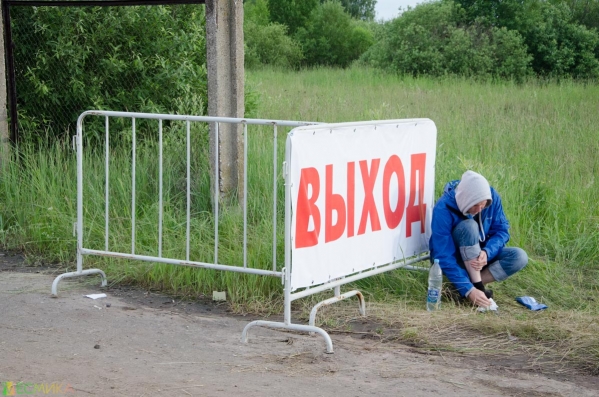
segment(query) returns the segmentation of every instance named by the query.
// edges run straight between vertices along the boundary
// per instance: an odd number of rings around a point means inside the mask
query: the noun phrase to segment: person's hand
[[[486,308],[490,306],[491,304],[490,300],[487,298],[484,292],[475,288],[470,293],[468,296],[469,300],[478,306]]]
[[[473,270],[478,271],[482,270],[483,267],[487,265],[487,255],[486,251],[482,250],[481,251],[478,257],[473,259],[469,261],[468,262],[469,265]]]

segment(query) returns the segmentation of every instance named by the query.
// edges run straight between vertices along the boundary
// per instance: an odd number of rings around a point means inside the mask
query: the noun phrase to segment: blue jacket
[[[434,206],[431,226],[432,232],[429,243],[431,260],[438,259],[443,273],[463,297],[473,286],[466,270],[457,263],[457,258],[460,254],[453,241],[452,230],[467,217],[462,215],[458,208],[455,197],[455,187],[459,184],[459,180],[446,183],[443,194]],[[484,209],[480,214],[486,238],[480,245],[487,253],[489,264],[498,255],[509,240],[509,224],[503,210],[499,194],[491,186],[492,205]]]

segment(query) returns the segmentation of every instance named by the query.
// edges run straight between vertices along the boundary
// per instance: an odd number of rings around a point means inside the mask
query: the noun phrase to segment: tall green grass
[[[67,143],[55,142],[42,149],[25,144],[18,147],[11,161],[5,162],[0,182],[0,244],[7,248],[23,249],[29,255],[66,265],[70,271],[75,267],[76,239],[71,233],[76,219],[76,154]],[[159,232],[158,123],[137,121],[137,133],[135,188],[135,239],[132,235],[132,148],[130,127],[111,131],[109,167],[108,251],[158,256]],[[214,290],[227,290],[231,301],[256,302],[277,300],[281,292],[280,279],[168,265],[85,256],[84,267],[99,267],[105,270],[111,282],[136,283],[185,295],[207,294]],[[272,213],[274,167],[273,162],[272,128],[249,126],[248,141],[248,202],[247,267],[272,270],[273,266],[273,228]],[[186,142],[185,123],[172,123],[164,127],[163,137],[163,186],[162,257],[186,259],[187,196],[186,173]],[[212,205],[207,125],[193,124],[191,132],[190,260],[214,263],[215,246],[214,217]],[[105,214],[105,146],[103,137],[88,132],[83,154],[84,248],[102,250],[106,248]],[[228,206],[221,202],[219,215],[218,264],[243,265],[243,215],[239,206]],[[277,262],[274,267],[280,271],[284,261],[283,221],[284,207],[278,208]],[[279,203],[283,202],[283,184],[278,184]],[[114,124],[126,125],[128,121],[118,120]],[[286,137],[283,129],[281,140]]]
[[[532,81],[520,85],[509,82],[479,82],[456,78],[436,79],[401,77],[367,69],[352,68],[344,70],[320,69],[299,72],[268,70],[247,72],[247,85],[258,97],[257,118],[332,122],[426,117],[437,124],[436,192],[439,196],[445,181],[458,178],[468,168],[484,174],[501,195],[512,229],[511,244],[525,248],[531,256],[531,263],[521,274],[495,287],[503,296],[532,295],[556,308],[598,310],[585,299],[598,291],[599,261],[599,208],[594,199],[599,196],[599,186],[595,179],[599,166],[599,111],[599,86],[571,81],[552,82]],[[4,163],[0,180],[0,242],[4,247],[18,248],[72,268],[76,247],[71,227],[76,218],[76,182],[75,155],[67,144],[55,143],[43,151],[21,145],[12,161]],[[280,299],[282,292],[279,279],[226,272],[90,257],[85,257],[85,266],[105,268],[111,281],[132,282],[181,294],[207,294],[216,289],[227,290],[232,301],[260,303]],[[273,154],[271,129],[249,127],[248,266],[272,269],[272,204]],[[185,258],[185,126],[174,123],[165,128],[163,257]],[[136,253],[156,256],[158,241],[156,128],[149,125],[137,148],[136,199]],[[209,160],[206,128],[193,129],[191,260],[213,262],[214,244],[214,221],[210,200]],[[113,251],[131,252],[131,142],[122,136],[111,144],[109,249]],[[100,249],[104,247],[104,164],[102,139],[93,140],[85,149],[85,247]],[[359,286],[376,299],[394,297],[421,302],[426,286],[426,273],[399,271],[362,281]],[[242,217],[239,208],[222,206],[219,221],[219,263],[242,265]],[[278,174],[278,214],[277,269],[283,266],[283,184]],[[285,131],[279,131],[279,162],[283,160]]]

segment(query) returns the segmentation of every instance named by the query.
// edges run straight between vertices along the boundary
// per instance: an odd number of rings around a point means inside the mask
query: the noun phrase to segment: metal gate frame
[[[297,127],[322,123],[297,121],[178,115],[91,110],[82,113],[77,120],[77,133],[73,138],[73,143],[76,148],[77,158],[77,222],[73,225],[77,235],[77,271],[61,274],[54,279],[51,290],[52,295],[58,296],[58,284],[62,279],[96,274],[101,275],[101,287],[108,285],[105,273],[99,269],[83,269],[83,255],[89,255],[136,260],[269,276],[281,277],[284,288],[284,322],[278,322],[258,320],[248,324],[243,328],[241,341],[247,344],[249,328],[258,326],[319,334],[325,339],[327,353],[333,353],[333,345],[330,336],[321,328],[315,326],[316,315],[319,308],[355,296],[359,299],[359,312],[365,316],[365,302],[361,291],[353,290],[341,294],[340,286],[365,278],[400,268],[412,270],[428,270],[413,264],[429,259],[429,254],[420,254],[407,260],[399,260],[392,263],[328,282],[315,287],[309,287],[291,294],[291,270],[292,265],[291,248],[291,192],[288,169],[291,153],[288,141],[283,166],[283,173],[285,180],[285,253],[284,266],[281,271],[277,271],[276,253],[277,173],[279,166],[277,158],[277,126]],[[219,123],[240,124],[244,125],[244,174],[243,217],[244,224],[243,251],[243,266],[222,265],[218,263],[218,249],[219,179],[215,178],[213,211],[215,219],[214,234],[214,263],[191,261],[189,257],[190,225],[190,122],[215,123],[214,134],[218,143]],[[247,266],[247,146],[248,142],[247,125],[273,125],[273,154],[273,269],[269,270],[251,268]],[[162,120],[186,121],[187,143],[187,206],[186,259],[162,258]],[[135,254],[135,187],[136,119],[151,119],[159,121],[159,191],[158,256],[141,255]],[[132,242],[131,253],[109,251],[109,121],[110,117],[132,118]],[[88,116],[105,116],[105,122],[105,245],[104,250],[84,248],[83,232],[83,119]],[[320,302],[311,309],[309,325],[293,324],[291,320],[291,301],[326,291],[334,288],[334,297]],[[218,144],[215,156],[215,168],[218,168]]]
[[[107,284],[105,273],[99,269],[91,269],[83,270],[83,255],[91,255],[120,258],[222,270],[253,274],[281,277],[283,273],[276,270],[276,244],[273,245],[273,270],[254,269],[247,266],[247,227],[247,125],[273,125],[274,159],[274,204],[273,222],[274,228],[273,239],[276,243],[276,177],[278,169],[277,158],[277,126],[288,126],[292,127],[315,124],[310,122],[254,119],[200,116],[176,115],[93,110],[81,113],[77,121],[77,134],[72,138],[77,154],[77,221],[75,225],[77,237],[77,271],[62,274],[55,278],[52,285],[52,294],[56,296],[58,284],[62,279],[94,274],[99,274],[102,278],[102,288]],[[218,195],[219,189],[217,177],[214,182],[215,250],[214,263],[189,261],[190,213],[190,122],[214,123],[217,143],[219,123],[240,124],[244,125],[244,221],[244,267],[218,264],[218,224],[219,204]],[[162,120],[185,121],[187,132],[187,216],[186,259],[162,258]],[[135,254],[135,176],[136,130],[135,119],[151,119],[159,121],[159,228],[158,232],[159,238],[158,257]],[[109,233],[109,157],[109,117],[132,118],[132,242],[131,253],[111,252],[108,245]],[[83,234],[83,122],[86,116],[105,116],[105,161],[106,182],[105,189],[105,250],[95,250],[84,247]],[[218,144],[215,159],[215,167],[218,168]]]

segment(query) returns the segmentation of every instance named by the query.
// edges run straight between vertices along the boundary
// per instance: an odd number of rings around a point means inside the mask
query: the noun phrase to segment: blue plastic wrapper
[[[544,304],[538,303],[535,299],[535,298],[527,296],[522,296],[524,297],[517,297],[516,300],[519,303],[523,305],[529,309],[535,311],[546,309],[548,306]]]

